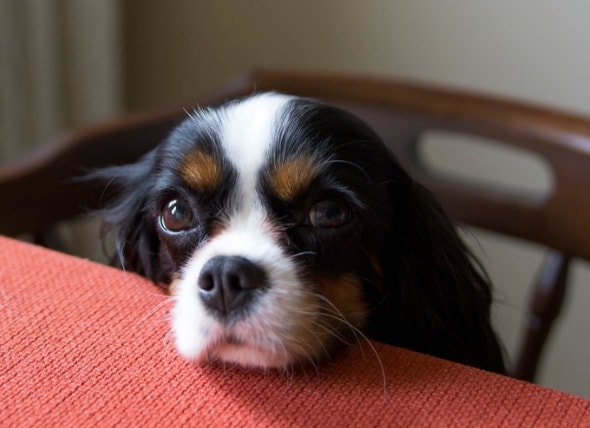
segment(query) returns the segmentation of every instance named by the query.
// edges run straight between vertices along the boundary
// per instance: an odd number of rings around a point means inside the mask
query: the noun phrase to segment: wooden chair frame
[[[533,380],[542,349],[553,321],[559,313],[565,292],[569,267],[573,258],[590,259],[590,120],[579,116],[482,95],[376,78],[314,73],[278,71],[260,71],[241,76],[219,91],[198,101],[159,112],[128,117],[106,125],[64,135],[44,145],[40,151],[17,162],[0,168],[0,233],[13,236],[32,232],[37,242],[50,245],[54,225],[100,205],[109,196],[102,187],[72,180],[89,170],[113,164],[132,162],[158,144],[186,114],[185,109],[218,104],[226,100],[241,97],[256,91],[272,90],[322,99],[351,110],[372,125],[417,179],[431,189],[456,221],[528,240],[548,247],[549,255],[533,288],[527,329],[513,372],[518,379]],[[554,181],[550,194],[540,198],[521,197],[492,188],[486,189],[468,182],[444,179],[431,173],[417,153],[417,143],[424,131],[441,130],[483,137],[531,152],[541,157],[551,168]]]

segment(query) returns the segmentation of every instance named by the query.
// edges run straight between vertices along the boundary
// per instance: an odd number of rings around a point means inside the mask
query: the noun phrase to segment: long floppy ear
[[[90,175],[90,179],[104,181],[109,193],[116,193],[115,197],[99,214],[102,219],[101,238],[104,242],[109,239],[110,235],[115,234],[115,252],[112,256],[112,263],[126,270],[134,271],[158,283],[169,281],[160,261],[160,243],[154,225],[147,212],[146,202],[151,189],[152,180],[149,179],[154,170],[155,151],[152,151],[133,164],[109,167],[95,172]]]
[[[501,373],[505,372],[501,348],[490,324],[491,287],[487,277],[478,261],[473,257],[456,232],[455,228],[431,193],[413,180],[397,166],[398,176],[389,183],[389,192],[393,206],[393,215],[389,238],[381,255],[385,294],[376,311],[373,332],[378,339],[447,359]]]

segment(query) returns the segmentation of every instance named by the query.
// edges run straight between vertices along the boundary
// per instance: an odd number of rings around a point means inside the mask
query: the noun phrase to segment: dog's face
[[[378,255],[381,232],[374,227],[387,196],[385,189],[386,177],[372,172],[358,163],[377,140],[351,120],[340,123],[332,110],[323,106],[277,94],[266,94],[231,104],[218,111],[202,111],[186,121],[159,151],[153,190],[148,203],[161,245],[174,266],[176,307],[172,310],[173,328],[179,352],[186,357],[199,361],[212,358],[248,366],[283,367],[302,360],[320,358],[337,344],[365,328],[369,314],[367,288],[379,283]],[[351,137],[349,142],[336,136],[344,132]]]
[[[421,319],[414,302],[448,274],[437,274],[443,262],[449,272],[465,266],[447,266],[449,260],[437,260],[433,251],[428,230],[440,226],[449,246],[459,245],[439,209],[430,207],[429,196],[403,172],[376,135],[364,123],[344,111],[314,101],[277,94],[261,94],[214,109],[198,111],[178,127],[163,144],[136,165],[119,169],[116,173],[128,190],[107,215],[107,222],[122,224],[118,244],[124,265],[159,281],[173,282],[172,327],[179,352],[188,359],[200,362],[215,360],[251,367],[283,368],[304,362],[321,360],[343,343],[353,342],[364,332],[386,341],[429,351],[439,345],[423,346],[429,340],[422,331],[431,328],[433,337],[437,336],[434,313]],[[477,277],[467,294],[477,288],[486,325],[489,306],[489,290]],[[448,307],[433,308],[427,302],[423,310],[448,312]],[[413,290],[421,280],[432,282],[421,287],[425,290]],[[459,263],[472,269],[464,253]],[[425,217],[434,225],[423,226]],[[414,269],[430,270],[423,275]]]

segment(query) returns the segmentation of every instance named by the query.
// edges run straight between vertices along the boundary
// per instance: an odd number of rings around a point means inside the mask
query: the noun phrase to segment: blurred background
[[[480,91],[560,108],[590,117],[590,3],[585,0],[569,0],[565,2],[540,2],[536,0],[477,2],[469,0],[448,0],[439,2],[384,0],[273,0],[166,0],[0,0],[0,162],[10,162],[61,131],[103,121],[126,113],[167,106],[197,98],[240,73],[260,67],[308,69],[370,74]],[[562,316],[557,323],[540,370],[539,383],[590,398],[590,310],[590,265],[578,262]],[[465,235],[497,284],[493,319],[509,353],[515,348],[528,286],[543,256],[542,248],[475,230],[475,236]],[[505,177],[504,162],[497,153],[470,153],[463,147],[431,153],[452,170],[466,166]],[[66,230],[73,249],[82,256],[99,259],[100,249],[95,233],[87,232],[88,226],[82,223]],[[548,180],[542,166],[528,161],[510,171],[513,183],[528,182],[532,188],[544,188]]]

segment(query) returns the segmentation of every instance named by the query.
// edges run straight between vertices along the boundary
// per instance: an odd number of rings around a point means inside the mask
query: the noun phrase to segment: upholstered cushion
[[[151,284],[138,276],[12,240],[0,237],[0,426],[160,426],[181,425],[204,426],[405,426],[434,425],[478,426],[486,424],[511,426],[560,423],[564,426],[590,426],[590,401],[385,345],[374,344],[378,357],[367,343],[342,354],[333,361],[322,366],[289,373],[249,372],[229,367],[211,366],[197,367],[179,358],[174,349],[168,326],[169,299]]]

